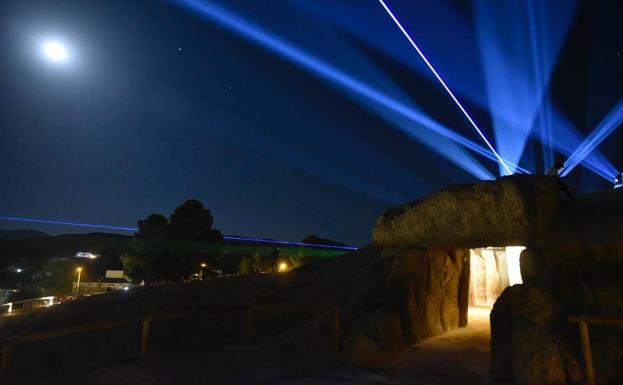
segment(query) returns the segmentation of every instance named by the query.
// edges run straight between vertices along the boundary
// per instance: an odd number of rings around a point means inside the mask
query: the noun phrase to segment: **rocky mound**
[[[556,177],[516,175],[492,181],[453,186],[436,192],[423,199],[392,208],[379,218],[373,232],[374,243],[386,247],[401,246],[456,248],[467,248],[489,246],[523,245],[536,240],[548,231],[557,213],[559,202],[559,190]]]

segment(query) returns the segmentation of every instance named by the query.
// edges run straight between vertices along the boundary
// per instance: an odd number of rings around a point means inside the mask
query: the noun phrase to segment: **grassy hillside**
[[[59,305],[34,313],[24,314],[0,320],[0,339],[25,333],[50,331],[75,326],[130,319],[137,319],[133,324],[107,331],[17,345],[10,377],[14,384],[44,384],[54,383],[77,384],[89,383],[89,376],[99,367],[116,367],[137,362],[141,319],[146,316],[164,316],[186,315],[182,318],[152,321],[147,365],[154,364],[154,372],[164,363],[174,378],[158,383],[194,384],[205,383],[203,371],[221,370],[221,366],[236,361],[237,365],[221,375],[230,379],[243,374],[248,377],[221,383],[256,383],[276,375],[290,375],[303,369],[336,364],[334,313],[324,307],[342,307],[342,339],[347,336],[354,320],[359,318],[372,292],[378,292],[378,285],[386,283],[379,272],[388,270],[388,259],[378,258],[378,250],[368,248],[334,259],[330,259],[283,274],[262,274],[224,278],[201,282],[182,284],[158,285],[121,292],[98,295]],[[321,309],[312,311],[292,311],[287,308],[311,304]],[[252,319],[253,336],[247,336],[248,309],[255,308]],[[275,360],[275,365],[266,366],[266,356]],[[177,364],[187,362],[203,362],[199,366]],[[285,306],[283,309],[268,308],[268,304]],[[231,349],[231,356],[224,356],[223,348]]]

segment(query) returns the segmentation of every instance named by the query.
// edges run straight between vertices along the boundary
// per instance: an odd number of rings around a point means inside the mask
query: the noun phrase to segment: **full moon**
[[[56,63],[63,63],[68,61],[69,57],[69,53],[65,45],[58,41],[47,41],[42,44],[42,50],[45,57],[50,61]]]

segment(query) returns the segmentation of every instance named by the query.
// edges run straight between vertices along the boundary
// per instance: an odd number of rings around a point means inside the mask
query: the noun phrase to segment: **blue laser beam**
[[[556,61],[564,42],[575,13],[575,0],[554,0],[546,2],[528,1],[505,1],[497,2],[475,1],[473,5],[481,62],[495,137],[496,149],[504,159],[519,162],[522,158],[531,134],[542,138],[543,169],[547,170],[553,161],[552,140],[553,140],[551,119],[552,105],[549,85]],[[556,137],[557,141],[563,139]]]
[[[261,239],[249,237],[231,236],[224,236],[223,238],[226,240],[235,241],[239,241],[257,243],[277,244],[284,245],[292,246],[311,247],[316,247],[333,249],[346,250],[357,250],[357,247],[350,246],[328,245],[314,244],[310,243],[296,242],[284,241]]]
[[[539,38],[535,10],[534,0],[527,0],[529,30],[530,34],[530,42],[532,50],[532,62],[534,71],[535,91],[538,96],[543,95],[542,107],[538,114],[539,127],[541,135],[551,141],[552,137],[551,126],[551,120],[548,115],[549,109],[549,93],[544,91],[544,76],[541,69],[541,54],[539,42],[544,41]],[[547,170],[553,166],[554,162],[554,152],[552,147],[544,141],[542,142],[543,166],[543,170]]]
[[[567,175],[579,164],[594,150],[615,130],[623,123],[623,99],[621,99],[610,111],[569,157],[565,163],[561,175],[563,177]],[[609,176],[611,180],[616,176],[616,170],[612,169]]]
[[[353,94],[369,103],[381,106],[414,122],[429,130],[446,137],[459,144],[465,146],[464,142],[460,140],[458,135],[447,135],[448,130],[438,130],[439,124],[414,109],[350,75],[330,64],[311,55],[281,38],[208,1],[192,0],[172,0],[182,6],[244,37],[257,44],[262,46],[295,63],[314,74],[328,80],[333,84],[349,91]],[[466,169],[475,176],[481,179],[482,173],[478,170]],[[463,163],[455,159],[448,158],[460,167],[467,169]],[[435,152],[440,150],[432,147]]]
[[[135,232],[139,229],[134,227],[129,227],[109,225],[91,224],[60,220],[56,220],[36,218],[29,218],[9,216],[0,216],[0,220],[8,221],[43,224],[60,225],[75,227],[91,228],[130,232]],[[344,250],[356,250],[358,247],[348,246],[315,244],[311,243],[270,240],[258,238],[237,236],[223,236],[223,239],[227,241],[236,241],[256,243],[276,244],[281,245],[322,248]]]
[[[484,134],[464,108],[457,98],[444,81],[421,50],[395,16],[383,0],[378,0],[388,14],[397,26],[431,71],[467,119],[472,126],[477,132],[497,159],[510,176],[512,172],[501,157],[494,148]]]
[[[532,134],[540,141],[545,143],[568,157],[577,149],[585,138],[584,136],[563,113],[556,108],[552,108],[550,115],[552,131],[552,135],[557,140],[551,140],[551,137],[543,136],[542,130],[534,130]],[[581,165],[597,175],[609,181],[613,173],[617,173],[615,168],[596,148],[584,158]]]
[[[55,220],[44,219],[34,218],[28,218],[5,216],[0,216],[0,220],[33,223],[45,224],[62,225],[77,227],[91,228],[112,230],[121,231],[133,232],[137,230],[136,228],[119,226],[109,225],[103,225],[82,223],[69,221]]]

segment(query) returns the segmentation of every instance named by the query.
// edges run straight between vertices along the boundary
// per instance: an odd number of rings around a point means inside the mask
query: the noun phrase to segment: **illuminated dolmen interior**
[[[470,250],[470,287],[469,291],[470,305],[475,306],[492,306],[505,288],[513,285],[522,283],[519,261],[520,254],[526,248],[522,246],[510,246],[506,247],[496,247],[476,248]]]

